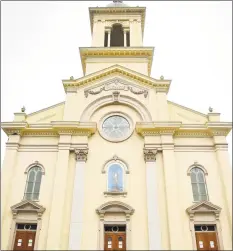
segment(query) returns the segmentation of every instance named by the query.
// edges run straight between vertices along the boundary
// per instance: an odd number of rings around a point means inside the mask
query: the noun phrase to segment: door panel
[[[196,240],[197,250],[210,250],[215,251],[219,250],[218,247],[216,232],[196,232]]]
[[[34,245],[36,232],[28,231],[27,234],[27,241],[26,246],[27,244],[27,250],[31,250],[30,251],[34,250]]]
[[[22,231],[17,231],[16,233],[14,247],[13,251],[14,250],[26,250],[26,232]]]
[[[34,231],[16,231],[16,235],[15,239],[14,248],[13,250],[24,251],[33,251],[34,249],[34,245],[36,232]]]
[[[117,232],[119,233],[105,233],[104,248],[104,250],[117,250],[126,251],[126,235],[125,233],[121,233]]]

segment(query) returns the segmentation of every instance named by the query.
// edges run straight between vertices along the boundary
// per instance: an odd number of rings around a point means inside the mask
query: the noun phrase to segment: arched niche
[[[123,28],[122,24],[118,23],[116,23],[112,25],[111,33],[110,46],[113,47],[123,47],[124,45],[124,35]]]

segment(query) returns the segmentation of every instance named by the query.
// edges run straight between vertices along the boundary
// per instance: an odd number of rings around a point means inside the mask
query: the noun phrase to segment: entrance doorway
[[[195,225],[195,232],[196,240],[197,250],[209,250],[218,251],[218,244],[217,237],[216,226],[214,225]]]
[[[37,224],[17,224],[16,227],[16,232],[15,237],[14,246],[13,250],[28,251],[30,251],[34,250],[35,237],[36,237]]]
[[[104,249],[105,251],[110,250],[119,250],[126,251],[126,226],[119,225],[121,226],[115,225],[106,225],[108,226],[104,226],[105,233],[104,234]]]

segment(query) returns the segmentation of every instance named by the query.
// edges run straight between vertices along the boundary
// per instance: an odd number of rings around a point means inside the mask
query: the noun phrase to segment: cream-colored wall
[[[118,143],[111,143],[105,140],[97,132],[89,141],[89,150],[85,176],[85,199],[84,206],[85,210],[84,215],[84,225],[82,241],[82,249],[87,250],[92,250],[97,248],[97,242],[99,217],[95,211],[99,206],[108,201],[116,200],[124,202],[131,206],[136,210],[132,217],[132,235],[131,239],[132,249],[148,249],[147,237],[148,239],[147,226],[146,195],[146,180],[145,173],[146,173],[142,150],[143,146],[143,139],[134,132],[132,136],[126,141]],[[103,193],[106,191],[107,186],[106,182],[107,178],[106,174],[101,173],[102,168],[107,159],[111,159],[115,154],[126,162],[130,168],[130,174],[126,174],[126,190],[128,193],[126,197],[112,197],[114,198],[105,197]],[[107,113],[111,111],[114,112],[120,111],[128,114],[133,119],[134,123],[141,120],[135,111],[125,106],[110,105],[95,112],[91,119],[91,121],[97,122]]]
[[[50,214],[50,210],[51,198],[53,191],[53,178],[57,155],[57,150],[46,150],[30,149],[24,150],[19,148],[19,152],[17,154],[17,161],[14,170],[13,178],[9,183],[9,189],[11,185],[11,191],[7,199],[6,204],[7,209],[5,214],[2,219],[1,225],[2,233],[2,238],[1,247],[4,251],[8,249],[9,241],[10,229],[12,221],[12,213],[10,207],[20,202],[23,198],[24,194],[27,175],[24,173],[27,167],[36,161],[38,161],[44,166],[45,170],[45,175],[42,176],[40,195],[38,203],[44,206],[46,210],[43,215],[42,226],[40,233],[38,248],[40,250],[45,250],[46,248],[47,233],[49,221]],[[34,142],[37,146],[43,143],[48,145],[57,143],[56,139],[52,138],[48,138],[44,139],[39,137],[32,138],[25,138],[21,141],[24,143],[27,143],[31,145]],[[7,162],[2,168],[7,169]],[[1,195],[4,196],[4,193]]]
[[[109,58],[111,57],[103,58],[104,57],[99,58],[95,57],[96,58],[88,58],[86,61],[86,71],[85,75],[87,75],[104,69],[114,65],[117,64],[122,66],[140,73],[148,76],[148,60],[145,58],[130,58],[117,57],[117,56],[114,58]]]
[[[78,92],[67,93],[65,106],[64,111],[64,115],[63,119],[67,121],[80,121],[85,110],[90,104],[94,103],[96,99],[100,99],[108,95],[112,95],[113,90],[105,91],[104,91],[97,95],[93,95],[89,94],[86,98],[83,91],[91,87],[95,88],[106,82],[111,81],[116,77],[116,74],[101,81],[96,81],[96,83],[91,85],[86,85],[85,87],[81,87],[76,91]],[[151,107],[151,112],[153,120],[157,120],[155,116],[156,116],[156,112],[154,108],[156,105],[156,94],[154,90],[147,87],[141,86],[134,82],[133,82],[125,77],[121,77],[117,76],[121,80],[125,80],[130,84],[132,83],[135,87],[139,87],[144,88],[149,91],[149,95],[146,99],[143,95],[136,95],[128,91],[121,92],[123,93],[121,94],[127,95],[131,98],[140,101],[143,105],[148,107],[148,111]],[[137,106],[135,109],[138,110]],[[75,107],[75,110],[72,108]]]
[[[111,200],[117,200],[125,202],[134,208],[135,212],[132,217],[132,249],[148,249],[148,228],[147,223],[145,163],[143,157],[143,151],[144,139],[134,132],[129,139],[120,143],[111,143],[103,139],[98,132],[89,138],[88,147],[89,147],[88,160],[86,164],[85,182],[84,223],[82,242],[82,249],[96,249],[97,247],[99,217],[94,210],[102,204]],[[50,222],[50,211],[54,191],[53,188],[58,152],[59,137],[28,137],[20,138],[19,150],[14,155],[10,155],[4,165],[4,171],[11,161],[10,156],[16,158],[14,168],[8,170],[14,172],[12,181],[8,184],[10,193],[8,197],[4,198],[6,211],[2,217],[2,249],[6,249],[8,245],[10,228],[12,220],[11,206],[21,201],[23,197],[26,179],[24,172],[27,166],[38,160],[45,168],[45,174],[42,179],[39,203],[46,208],[43,217],[38,249],[50,248],[47,243],[56,243],[56,237],[48,234],[48,229],[52,227],[52,223],[56,218],[56,209],[53,213],[53,221]],[[224,180],[219,171],[213,138],[187,138],[175,137],[175,165],[178,176],[177,184],[179,193],[179,205],[175,204],[182,217],[183,249],[192,249],[191,233],[189,229],[189,218],[185,210],[193,204],[190,177],[186,175],[188,167],[196,161],[205,167],[209,173],[206,177],[210,201],[222,208],[220,219],[221,223],[224,248],[230,250],[232,243],[227,205],[224,193],[224,187],[221,183],[220,177]],[[167,101],[165,93],[157,93],[152,89],[148,89],[149,93],[147,99],[142,95],[136,95],[127,91],[123,93],[141,102],[151,113],[152,121],[162,121],[166,117],[173,121],[178,119],[184,123],[194,124],[194,122],[203,123],[207,122],[207,117],[194,111]],[[62,120],[61,115],[65,121],[79,121],[86,107],[97,99],[102,98],[106,95],[111,95],[112,91],[108,91],[95,95],[90,95],[86,98],[83,91],[91,86],[79,88],[77,93],[67,93],[66,103],[29,116],[31,124],[43,120],[49,123],[49,115],[58,114],[57,119]],[[127,162],[131,173],[126,175],[126,188],[128,193],[126,197],[105,197],[103,193],[106,189],[106,174],[101,173],[102,167],[106,160],[110,159],[115,154]],[[59,231],[61,238],[59,242],[61,249],[68,249],[70,220],[72,201],[72,195],[75,167],[75,155],[71,152],[67,161],[67,176],[64,184],[66,197],[62,206],[60,200],[53,202],[53,208],[62,208],[63,216]],[[164,162],[162,153],[158,153],[156,163],[159,192],[158,197],[163,249],[170,249],[169,230],[168,226],[172,219],[168,219],[167,208],[166,184],[164,182]],[[119,105],[107,104],[97,109],[93,114],[89,114],[90,120],[98,123],[101,117],[110,112],[123,112],[132,117],[134,123],[143,120],[136,109],[132,109],[129,105]],[[70,143],[85,142],[78,136],[72,136]],[[12,175],[3,172],[5,178]],[[116,76],[111,76],[103,81],[112,79]],[[161,144],[162,140],[158,139],[157,144]],[[126,78],[119,77],[123,80],[130,81]],[[97,87],[102,82],[96,82]],[[51,121],[55,118],[51,116]]]
[[[60,103],[50,107],[44,109],[30,114],[26,117],[26,121],[29,123],[50,123],[50,121],[61,121],[63,117],[64,107],[64,102]]]
[[[232,240],[231,236],[230,231],[229,219],[226,212],[227,209],[221,184],[221,180],[219,177],[219,168],[217,164],[216,158],[216,154],[214,150],[206,150],[208,151],[200,150],[188,150],[175,150],[178,176],[179,195],[181,199],[181,205],[180,205],[182,212],[182,224],[184,231],[183,244],[183,248],[187,250],[192,250],[192,242],[191,233],[189,230],[189,216],[185,211],[188,207],[192,205],[193,201],[193,197],[190,176],[187,175],[187,171],[190,166],[196,161],[200,164],[204,166],[208,173],[206,180],[209,197],[210,202],[221,207],[222,211],[220,215],[220,219],[222,231],[223,242],[225,250],[231,250],[232,246]],[[203,144],[202,139],[196,140],[199,145]],[[188,139],[184,139],[184,144],[187,143]],[[180,138],[179,141],[183,141]],[[210,141],[207,138],[206,141]],[[189,145],[192,145],[191,141]]]
[[[173,102],[169,102],[168,100],[169,119],[172,121],[182,121],[182,123],[187,124],[203,123],[203,124],[208,121],[208,119],[207,115],[205,115],[193,110],[180,105]]]

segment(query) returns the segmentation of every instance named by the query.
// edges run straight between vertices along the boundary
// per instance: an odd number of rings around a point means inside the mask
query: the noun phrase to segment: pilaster
[[[60,136],[58,148],[58,152],[54,178],[53,193],[51,204],[50,217],[48,233],[47,245],[46,250],[61,250],[61,239],[63,231],[62,230],[63,218],[65,207],[65,201],[67,181],[67,177],[69,160],[70,152],[71,134],[67,133],[61,134],[60,132]]]
[[[147,196],[147,204],[148,224],[149,246],[149,250],[162,250],[161,241],[161,232],[159,216],[159,211],[158,190],[158,184],[157,182],[158,178],[156,174],[156,162],[156,158],[157,150],[154,146],[148,145],[145,144],[145,146],[143,150],[144,152],[144,158],[146,165],[146,174]]]
[[[82,231],[83,227],[83,221],[84,199],[84,189],[85,183],[84,185],[85,175],[85,164],[87,160],[88,151],[88,147],[87,144],[83,144],[78,146],[75,150],[76,158],[76,164],[75,171],[74,184],[73,193],[72,206],[70,224],[69,246],[69,250],[81,250]]]
[[[17,158],[20,140],[21,138],[22,137],[18,134],[14,135],[10,135],[6,144],[6,149],[3,163],[1,171],[1,175],[5,178],[1,180],[1,221],[3,225],[5,217],[4,216],[9,209],[11,205],[8,205],[8,200],[10,193],[11,195],[12,186],[15,185],[11,182],[14,175],[14,171],[17,164]]]
[[[225,197],[226,205],[226,211],[228,219],[229,225],[229,230],[232,235],[232,168],[228,151],[228,145],[225,136],[219,135],[219,133],[215,133],[213,136],[214,146],[215,144],[216,157],[218,165],[218,170],[222,186],[223,196]]]
[[[175,153],[174,150],[174,145],[172,133],[167,132],[167,133],[161,134],[162,149],[163,153],[164,173],[166,188],[167,209],[168,217],[168,224],[170,240],[170,250],[179,250],[182,246],[183,235],[181,211],[179,200],[179,195],[178,186],[179,182],[177,173]]]
[[[166,90],[161,90],[157,89],[156,91],[157,101],[157,120],[160,121],[169,121],[168,105],[167,102],[167,95]]]

